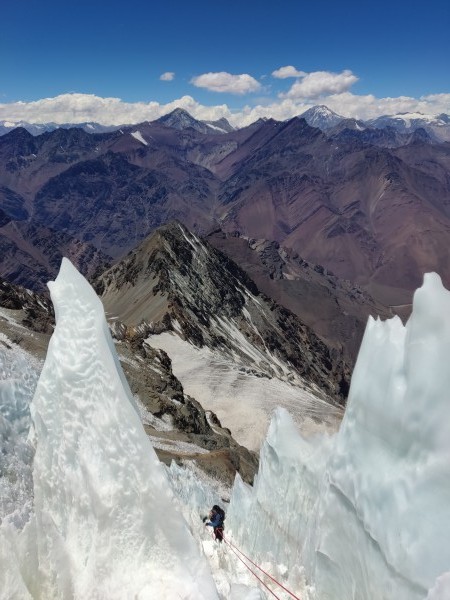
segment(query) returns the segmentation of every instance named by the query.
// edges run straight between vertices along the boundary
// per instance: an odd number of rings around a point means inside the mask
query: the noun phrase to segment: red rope
[[[273,577],[254,562],[239,549],[235,546],[229,541],[223,537],[223,538],[226,543],[231,547],[236,549],[242,556],[263,573],[270,579],[285,591],[289,594],[296,600],[302,600],[294,594]],[[252,573],[254,572],[246,565]]]
[[[225,543],[229,545],[231,550],[236,556],[244,565],[260,582],[277,600],[281,600],[281,598],[275,594],[259,576],[247,565],[237,553],[228,541],[224,539]]]
[[[277,600],[281,600],[267,585],[242,559],[237,553],[238,552],[247,560],[254,566],[296,600],[301,600],[301,599],[284,586],[272,576],[259,566],[247,556],[229,540],[225,538],[225,536],[222,529],[223,541],[229,546],[232,551],[236,556],[244,565],[260,582]],[[213,539],[215,539],[214,533],[211,533]]]

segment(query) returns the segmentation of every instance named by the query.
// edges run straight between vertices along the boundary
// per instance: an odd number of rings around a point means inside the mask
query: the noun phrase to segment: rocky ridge
[[[288,381],[297,377],[343,401],[349,381],[349,369],[342,357],[331,356],[329,349],[313,332],[291,312],[259,292],[258,288],[245,272],[227,257],[178,223],[172,223],[161,228],[123,259],[95,280],[94,285],[104,304],[110,318],[116,318],[126,326],[147,334],[173,330],[183,339],[198,347],[207,346],[240,361],[243,368],[263,377],[275,376]]]

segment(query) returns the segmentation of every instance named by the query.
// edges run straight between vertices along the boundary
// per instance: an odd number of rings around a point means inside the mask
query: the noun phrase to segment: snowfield
[[[176,334],[164,333],[152,336],[145,341],[152,347],[164,350],[172,360],[172,367],[174,374],[182,384],[185,392],[198,400],[205,409],[215,412],[223,426],[230,429],[234,438],[241,444],[252,450],[259,451],[266,434],[273,411],[279,406],[288,409],[296,422],[305,434],[321,431],[335,431],[342,417],[342,409],[318,397],[299,382],[294,385],[276,378],[260,377],[219,353],[215,353],[206,347],[200,349],[183,340]]]

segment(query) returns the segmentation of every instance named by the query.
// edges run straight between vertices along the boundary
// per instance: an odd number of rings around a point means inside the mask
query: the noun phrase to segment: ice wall
[[[0,582],[11,598],[122,600],[126,598],[153,598],[212,599],[218,596],[209,569],[188,530],[186,523],[175,507],[173,495],[164,468],[157,458],[144,431],[117,358],[104,316],[102,304],[90,286],[69,262],[64,259],[57,280],[49,285],[57,322],[31,408],[34,430],[35,455],[33,468],[35,517],[19,535],[13,536],[11,529],[0,531],[4,548],[8,543],[10,551],[0,553]]]
[[[32,447],[26,442],[31,421],[29,406],[35,390],[40,370],[42,365],[0,333],[0,521],[13,523],[17,527],[21,527],[28,521],[32,505],[32,464],[33,452]]]
[[[444,289],[437,274],[428,274],[414,297],[413,313],[405,328],[397,317],[385,322],[369,320],[353,376],[347,410],[335,441],[326,440],[322,451],[318,450],[318,440],[298,440],[286,415],[280,413],[276,416],[261,454],[261,465],[254,491],[250,493],[239,481],[232,496],[229,523],[237,539],[260,559],[272,553],[286,564],[288,575],[299,564],[304,565],[308,580],[314,584],[318,600],[423,600],[430,589],[430,598],[441,598],[441,591],[431,592],[437,578],[448,569],[450,558],[450,371],[447,364],[450,353],[450,293]],[[297,439],[295,444],[286,444],[292,438]]]

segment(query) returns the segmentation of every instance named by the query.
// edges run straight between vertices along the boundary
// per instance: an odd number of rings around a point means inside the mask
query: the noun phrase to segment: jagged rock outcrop
[[[14,285],[0,277],[0,307],[2,307],[18,313],[18,320],[20,324],[34,332],[49,334],[52,332],[54,324],[54,315],[53,306],[47,294],[47,295],[35,293],[23,287]]]
[[[114,338],[119,342],[118,349],[124,371],[133,393],[137,395],[145,409],[156,418],[145,424],[146,431],[150,436],[159,458],[169,464],[171,460],[193,460],[210,475],[231,485],[237,470],[246,481],[251,483],[257,470],[258,459],[256,454],[239,445],[233,438],[230,431],[222,427],[216,415],[210,411],[206,411],[195,399],[185,394],[182,385],[172,372],[171,360],[164,351],[155,349],[145,342],[148,332],[145,328],[129,328],[122,324],[116,322],[113,331]],[[165,423],[166,427],[161,428],[161,423]],[[180,450],[180,445],[185,447]]]

